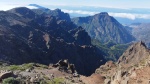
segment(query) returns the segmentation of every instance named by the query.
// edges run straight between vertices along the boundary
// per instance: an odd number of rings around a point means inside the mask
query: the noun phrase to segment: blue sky
[[[86,16],[93,15],[97,13],[103,12],[107,12],[110,13],[108,14],[117,18],[123,18],[132,20],[143,19],[150,21],[150,0],[0,0],[0,10],[6,10],[17,7],[26,6],[29,4],[37,4],[41,6],[46,7],[50,9],[54,9],[58,8],[65,12],[70,14],[72,16],[70,17]]]
[[[38,4],[44,6],[52,5],[56,5],[61,6],[59,5],[68,6],[88,6],[103,7],[107,7],[122,8],[150,8],[150,4],[149,6],[150,0],[0,0],[0,6],[1,4],[6,5],[12,6],[15,5],[24,5],[32,3]]]

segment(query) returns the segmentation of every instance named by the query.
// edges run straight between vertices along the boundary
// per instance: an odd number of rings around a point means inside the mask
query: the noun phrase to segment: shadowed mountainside
[[[78,27],[71,22],[60,18],[62,18],[63,17],[58,15],[56,16],[51,15],[47,14],[38,14],[29,9],[24,7],[19,7],[21,8],[15,8],[8,11],[0,11],[0,60],[3,61],[14,64],[20,64],[29,62],[33,62],[45,64],[54,63],[61,59],[67,59],[71,61],[71,63],[75,64],[77,70],[80,74],[89,75],[94,72],[94,71],[97,67],[105,62],[105,61],[102,55],[98,52],[97,48],[91,45],[91,40],[90,35],[89,37],[87,33],[82,27]],[[56,11],[55,9],[54,12]],[[99,61],[102,60],[104,61]]]

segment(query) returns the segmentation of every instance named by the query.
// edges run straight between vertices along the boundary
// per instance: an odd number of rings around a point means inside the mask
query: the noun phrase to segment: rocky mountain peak
[[[100,12],[102,13],[95,14],[93,17],[94,19],[100,22],[107,22],[105,21],[109,22],[108,21],[110,22],[112,18],[110,17],[112,16],[108,16],[110,15],[106,12]]]
[[[96,14],[93,16],[85,17],[81,17],[73,18],[72,20],[76,25],[81,26],[84,28],[85,28],[85,29],[91,37],[92,39],[96,39],[103,43],[107,42],[112,41],[116,43],[128,43],[136,39],[124,28],[124,26],[119,23],[116,19],[111,16],[109,16],[107,12],[101,12],[103,13]]]
[[[53,11],[55,11],[60,12],[58,13],[62,12],[60,8],[59,10],[58,8]]]
[[[135,47],[137,45],[139,47],[145,47],[146,49],[146,46],[144,42],[142,41],[139,42],[134,44],[136,44]]]
[[[53,10],[41,8],[39,9],[32,9],[32,11],[39,15],[53,16],[54,16],[58,19],[61,20],[65,20],[71,22],[70,15],[68,13],[64,13],[64,12],[60,10],[62,9],[57,9]]]
[[[106,12],[102,12],[97,14],[94,16],[98,15],[103,16],[108,16],[110,15]]]
[[[19,8],[14,8],[10,10],[8,10],[8,12],[16,14],[19,16],[21,16],[27,18],[35,18],[36,16],[36,15],[33,11],[28,8],[24,7],[17,7]]]
[[[19,8],[14,8],[10,10],[7,11],[14,13],[18,13],[23,14],[29,11],[32,12],[31,10],[25,7],[17,7]]]
[[[52,10],[51,13],[55,16],[59,17],[63,20],[71,21],[70,16],[68,13],[64,13],[64,12],[60,10],[62,9],[54,9],[56,10]]]
[[[139,63],[143,60],[144,60],[150,55],[149,48],[148,50],[144,42],[140,41],[140,42],[135,43],[128,48],[123,54],[118,61],[118,64],[122,64],[121,65],[129,67],[129,66],[138,64]]]
[[[143,84],[149,84],[150,82],[149,80],[150,76],[147,74],[149,74],[150,66],[150,50],[146,47],[144,42],[140,41],[140,42],[135,43],[128,48],[123,54],[120,58],[117,63],[110,62],[106,62],[106,64],[101,66],[96,71],[97,74],[101,74],[100,75],[105,77],[107,79],[105,79],[103,84],[140,84],[138,83]]]

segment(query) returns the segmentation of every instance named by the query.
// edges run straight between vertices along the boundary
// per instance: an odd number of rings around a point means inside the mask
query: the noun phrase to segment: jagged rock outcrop
[[[74,64],[70,64],[68,60],[66,59],[64,60],[60,60],[55,64],[54,64],[51,66],[57,68],[58,66],[58,70],[67,72],[68,73],[77,74],[77,72],[75,68],[75,65]]]
[[[144,44],[141,40],[141,42],[135,43],[128,48],[119,59],[117,63],[109,62],[107,62],[104,66],[103,64],[100,68],[99,67],[96,71],[97,74],[101,74],[102,76],[106,77],[105,82],[105,84],[149,84],[150,82],[149,78],[150,78],[148,70],[150,70],[150,50],[146,47],[145,42]]]
[[[4,79],[11,77],[15,76],[14,75],[11,71],[2,71],[1,69],[0,74],[0,82]]]
[[[150,56],[150,52],[148,48],[147,50],[146,44],[145,46],[145,42],[144,44],[141,40],[140,42],[134,44],[129,47],[123,54],[119,59],[117,63],[122,66],[135,66],[133,65],[137,64],[146,59]]]
[[[108,15],[108,13],[104,12],[97,14],[93,16],[83,17],[81,17],[73,18],[72,21],[79,26],[82,26],[84,29],[85,27],[85,29],[91,37],[92,39],[96,39],[103,43],[107,42],[112,41],[116,43],[128,43],[136,39],[120,24],[116,19],[115,19],[111,16]]]

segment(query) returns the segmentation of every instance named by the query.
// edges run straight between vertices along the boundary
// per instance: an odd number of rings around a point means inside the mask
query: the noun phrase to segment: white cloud
[[[108,14],[114,17],[128,18],[129,19],[134,20],[138,18],[146,19],[150,19],[150,14],[139,14],[125,13],[110,13]]]
[[[110,16],[116,17],[127,18],[133,20],[137,17],[133,14],[127,13],[109,13]]]
[[[78,10],[69,10],[63,9],[61,10],[67,13],[73,13],[86,15],[93,15],[99,13],[97,12],[86,11]]]
[[[150,19],[150,14],[142,14],[128,13],[119,13],[109,12],[108,14],[111,16],[115,17],[126,18],[133,20],[137,19],[135,18],[149,19]],[[100,12],[91,11],[93,12],[89,11],[75,10],[69,10],[63,9],[61,10],[67,13],[74,13],[84,15],[93,15],[98,13]]]
[[[133,20],[137,19],[135,18],[149,19],[150,19],[150,14],[143,14],[129,13],[121,13],[109,12],[109,15],[114,17],[127,18]],[[0,3],[1,7],[0,6],[0,10],[4,10],[4,11],[17,7],[23,7],[23,6],[31,9],[35,9],[38,7],[31,6],[27,6],[27,4],[17,5],[19,4],[4,4]],[[76,10],[71,10],[63,9],[61,10],[67,13],[71,13],[70,14],[72,13],[84,15],[93,15],[98,13],[100,12],[92,11]]]
[[[0,10],[6,11],[12,9],[12,8],[21,7],[26,7],[30,9],[37,9],[39,8],[34,6],[30,6],[27,4],[20,4],[22,5],[16,4],[0,4],[1,8],[0,6]]]
[[[16,7],[20,7],[22,5],[12,4],[0,4],[1,8],[0,6],[0,10],[7,11],[5,10],[9,10]]]
[[[32,6],[24,6],[30,9],[38,9],[38,7]]]

